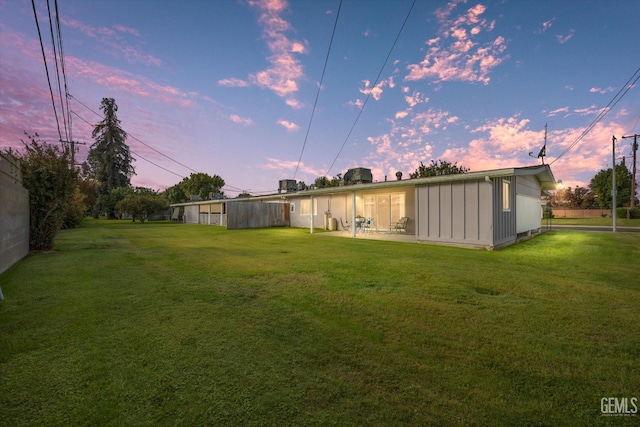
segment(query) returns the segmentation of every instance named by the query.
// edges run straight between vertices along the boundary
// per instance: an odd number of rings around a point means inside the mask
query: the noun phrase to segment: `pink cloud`
[[[285,120],[281,119],[277,121],[278,124],[282,126],[289,131],[293,132],[298,130],[299,128],[300,127],[296,124],[292,122]]]
[[[446,7],[439,9],[435,13],[441,24],[438,37],[427,40],[426,45],[430,47],[421,63],[408,65],[409,74],[404,79],[408,81],[416,81],[434,77],[438,81],[458,80],[488,84],[490,80],[489,74],[505,59],[504,53],[506,49],[505,39],[501,36],[487,40],[480,40],[480,36],[483,31],[489,32],[493,30],[496,21],[487,21],[482,16],[486,10],[485,6],[480,4],[476,5],[454,19],[449,18],[453,11],[460,2],[452,0]]]
[[[99,43],[100,48],[106,50],[107,53],[115,57],[123,57],[132,63],[137,62],[149,65],[159,66],[163,63],[160,59],[150,54],[142,52],[138,48],[131,45],[126,42],[126,36],[129,35],[137,37],[140,35],[138,30],[119,24],[115,24],[113,28],[101,27],[92,27],[76,20],[69,18],[61,17],[61,22],[70,29],[76,30]]]
[[[24,139],[23,131],[40,134],[42,140],[55,143],[59,138],[43,69],[39,43],[20,34],[6,30],[0,33],[0,44],[3,45],[0,76],[0,138],[0,147],[21,147],[20,139]],[[184,93],[175,87],[163,85],[133,74],[95,62],[89,62],[67,55],[65,61],[68,79],[73,82],[71,93],[96,112],[101,97],[115,97],[121,107],[126,105],[130,114],[132,108],[142,102],[153,102],[159,107],[165,106],[171,109],[174,115],[193,108],[199,95],[195,93]],[[90,135],[96,116],[72,98],[70,103],[74,137],[86,141]],[[62,126],[60,101],[56,95],[55,99],[60,122]],[[86,155],[86,146],[81,146],[79,157]],[[47,51],[47,57],[52,58],[52,53]],[[144,156],[144,150],[137,148]],[[155,117],[149,120],[159,120]]]
[[[550,111],[547,115],[547,117],[552,117],[557,115],[561,113],[568,113],[569,109],[568,107],[563,107]]]
[[[228,78],[224,79],[218,80],[217,84],[221,86],[228,87],[248,87],[249,83],[243,80],[236,78]]]
[[[571,29],[569,34],[565,35],[556,35],[556,38],[560,44],[563,44],[569,41],[575,34],[575,30],[573,29]]]
[[[294,98],[288,98],[286,99],[285,100],[285,104],[295,109],[300,109],[305,105],[298,100]]]
[[[123,33],[127,33],[135,36],[139,36],[140,35],[138,31],[136,29],[124,26],[124,25],[117,24],[113,27],[118,31]]]
[[[381,81],[377,83],[375,87],[372,88],[370,87],[371,83],[369,80],[363,80],[364,88],[358,90],[365,95],[371,95],[376,101],[380,101],[385,86],[388,86],[390,88],[395,88],[395,83],[392,75],[387,79]]]
[[[308,178],[307,184],[312,184],[314,178],[323,175],[326,171],[311,166],[302,162],[299,163],[293,160],[286,160],[269,157],[265,159],[267,161],[260,167],[263,169],[281,171],[282,176],[287,176],[287,174],[294,171],[297,167],[299,172],[307,176]]]
[[[234,114],[229,116],[229,118],[233,123],[240,124],[244,126],[247,126],[253,124],[253,123],[252,119],[248,118],[243,118],[238,115]]]
[[[263,26],[263,36],[272,54],[267,58],[271,66],[250,76],[251,81],[256,85],[273,91],[277,96],[291,100],[299,89],[297,81],[303,77],[303,67],[294,54],[308,53],[308,42],[292,41],[285,35],[291,28],[290,24],[279,15],[287,8],[287,2],[283,0],[250,0],[249,5],[261,11],[259,21]]]
[[[593,88],[590,88],[589,92],[594,93],[605,94],[613,91],[614,89],[613,87],[601,88],[595,87],[591,87]]]
[[[583,116],[586,115],[598,114],[602,109],[598,107],[594,104],[589,107],[577,109],[574,109],[573,112]]]

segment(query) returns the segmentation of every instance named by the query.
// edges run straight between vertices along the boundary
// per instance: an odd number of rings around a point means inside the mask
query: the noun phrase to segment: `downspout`
[[[356,193],[354,190],[352,193],[352,204],[351,225],[351,237],[355,237],[356,235],[356,221],[355,223],[356,215]]]
[[[314,195],[310,196],[310,234],[313,234],[314,232],[314,200],[313,196]]]
[[[211,225],[211,204],[209,204],[208,207],[208,216],[207,225]]]

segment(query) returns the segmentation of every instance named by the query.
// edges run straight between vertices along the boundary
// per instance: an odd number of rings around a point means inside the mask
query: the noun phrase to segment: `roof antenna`
[[[545,122],[545,127],[544,144],[543,146],[536,157],[541,159],[542,161],[542,165],[544,165],[544,158],[546,155],[547,134],[547,125]],[[529,152],[529,156],[534,157],[533,152]]]

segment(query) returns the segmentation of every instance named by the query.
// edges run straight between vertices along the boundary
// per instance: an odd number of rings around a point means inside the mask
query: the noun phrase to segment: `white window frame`
[[[311,213],[311,200],[309,199],[304,199],[300,201],[301,206],[300,209],[300,215],[310,215]],[[316,216],[317,214],[317,199],[313,198],[313,215]]]
[[[502,211],[505,212],[510,212],[511,210],[511,195],[510,190],[511,186],[511,182],[507,180],[503,180],[502,183]]]

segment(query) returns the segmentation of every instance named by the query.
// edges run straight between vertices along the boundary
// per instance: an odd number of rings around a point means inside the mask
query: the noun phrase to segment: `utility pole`
[[[632,210],[635,206],[636,176],[636,154],[638,147],[637,139],[640,135],[634,134],[635,135],[623,136],[621,139],[634,138],[633,147],[632,145],[633,155],[632,177],[631,190],[631,196],[630,207]]]
[[[73,140],[71,141],[61,141],[62,143],[71,145],[70,146],[71,158],[71,164],[72,168],[75,168],[76,164],[75,163],[75,153],[76,149],[75,146],[76,144],[81,145],[86,145],[86,143],[74,141]]]
[[[612,147],[613,145],[612,154],[612,221],[612,232],[616,232],[617,223],[616,200],[616,172],[615,165],[616,167],[615,158],[615,147],[616,137],[612,135]]]

